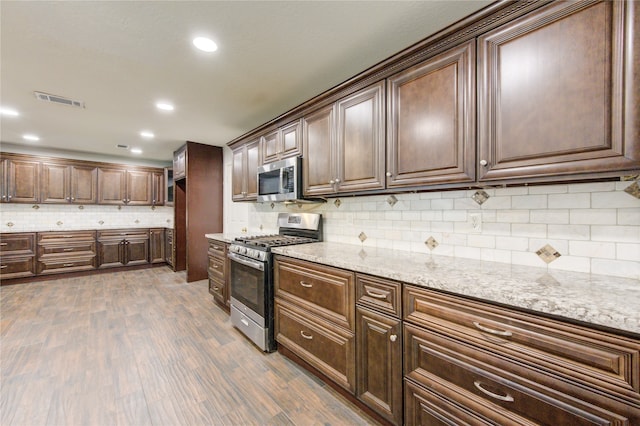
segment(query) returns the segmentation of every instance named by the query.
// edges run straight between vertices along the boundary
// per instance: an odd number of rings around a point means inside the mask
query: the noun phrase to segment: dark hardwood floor
[[[231,326],[228,315],[213,303],[205,280],[187,284],[184,273],[174,273],[165,267],[5,286],[0,287],[0,426],[71,425],[363,425],[375,422],[333,390],[278,353],[263,354]]]

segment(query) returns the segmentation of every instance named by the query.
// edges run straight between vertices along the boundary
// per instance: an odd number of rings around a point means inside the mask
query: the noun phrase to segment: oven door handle
[[[255,269],[262,271],[264,271],[264,264],[261,262],[254,261],[249,259],[247,259],[234,253],[228,253],[228,257],[232,260],[249,267]]]

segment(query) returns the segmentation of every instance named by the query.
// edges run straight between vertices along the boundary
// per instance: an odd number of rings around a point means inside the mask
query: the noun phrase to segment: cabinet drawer
[[[213,278],[216,278],[220,280],[224,280],[225,274],[225,264],[224,260],[216,257],[210,256],[208,258],[208,275]]]
[[[142,229],[138,230],[134,229],[122,229],[124,230],[119,230],[97,231],[97,239],[124,239],[122,238],[131,239],[135,238],[138,239],[149,239],[149,234],[148,229]]]
[[[406,426],[423,425],[497,425],[506,426],[525,425],[532,426],[536,425],[499,407],[487,407],[480,405],[474,400],[452,390],[448,387],[433,383],[428,387],[419,386],[409,380],[405,380],[405,412],[404,421]],[[471,410],[470,407],[474,407],[476,411]]]
[[[487,304],[411,286],[404,286],[404,310],[405,320],[477,345],[499,354],[544,370],[551,374],[582,383],[586,386],[597,387],[608,393],[615,394],[632,401],[640,401],[639,389],[640,355],[640,341],[515,311]]]
[[[64,244],[70,242],[90,241],[94,241],[96,235],[95,231],[53,231],[51,232],[44,232],[38,233],[38,237],[37,239],[39,244],[45,243],[46,244],[53,244],[57,243],[60,244]]]
[[[58,256],[56,257],[41,258],[38,262],[38,274],[43,274],[62,273],[96,269],[96,256],[85,256],[67,257],[63,258]]]
[[[616,400],[605,398],[599,393],[548,377],[542,372],[507,361],[503,357],[480,350],[472,345],[426,330],[421,329],[404,323],[405,357],[405,376],[427,387],[437,383],[471,399],[484,406],[500,407],[537,424],[548,425],[579,425],[632,424],[640,419],[640,405],[625,405]]]
[[[52,255],[81,253],[85,254],[90,253],[96,254],[96,245],[95,241],[87,242],[82,242],[76,243],[74,239],[73,241],[67,244],[57,243],[53,243],[39,244],[38,249],[38,257]]]
[[[5,255],[13,254],[18,255],[27,255],[35,253],[35,233],[19,233],[15,234],[4,234],[0,235],[0,254]]]
[[[226,248],[224,243],[209,240],[208,250],[208,254],[212,256],[215,256],[220,258],[224,258],[226,254]]]
[[[401,300],[402,288],[400,283],[391,281],[376,277],[358,274],[356,276],[356,300],[358,304],[368,306],[378,311],[386,313],[398,318],[401,317]]]
[[[21,257],[2,257],[0,260],[0,279],[7,279],[23,277],[29,277],[35,275],[36,270],[35,265],[35,256],[25,256]]]
[[[222,301],[226,301],[226,294],[224,281],[219,280],[209,275],[209,291],[213,296]]]
[[[354,273],[334,268],[326,267],[307,262],[277,257],[274,276],[276,296],[303,306],[328,320],[350,330],[354,330],[355,305],[354,300]]]
[[[308,315],[287,303],[276,299],[275,310],[275,326],[276,340],[338,384],[352,393],[355,393],[355,334],[350,332],[312,315]]]

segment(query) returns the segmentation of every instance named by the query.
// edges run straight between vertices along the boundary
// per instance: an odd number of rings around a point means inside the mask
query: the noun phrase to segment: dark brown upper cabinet
[[[619,176],[622,171],[640,168],[640,109],[639,105],[640,75],[638,68],[640,53],[640,37],[637,30],[640,26],[636,1],[605,1],[601,2],[554,2],[480,36],[478,40],[479,122],[479,180],[484,182],[497,180],[532,181],[553,181],[610,174]]]
[[[132,170],[100,167],[98,170],[98,204],[134,205],[152,205],[152,172],[144,170]]]
[[[2,168],[0,175],[0,201],[5,202],[28,203],[35,203],[39,202],[40,190],[40,165],[39,161],[29,159],[11,158],[2,158],[0,161]]]
[[[328,195],[336,193],[357,192],[384,188],[384,80],[361,90],[311,114],[303,118],[303,147],[305,154],[303,160],[304,195]]]
[[[180,148],[174,152],[173,163],[173,177],[174,181],[182,179],[186,177],[186,156],[187,154],[186,145]]]
[[[467,183],[475,181],[475,41],[470,41],[431,58],[415,66],[398,73],[388,79],[388,114],[386,186],[390,188],[444,184]]]
[[[232,201],[255,201],[257,198],[257,170],[259,166],[260,156],[260,140],[258,139],[238,147],[232,151]]]
[[[160,206],[165,205],[165,197],[167,189],[165,182],[165,177],[166,175],[164,170],[161,170],[152,172],[152,197],[151,204],[154,206]]]
[[[43,162],[41,172],[41,203],[55,203],[66,204],[70,203],[81,204],[95,204],[97,200],[97,167],[89,165],[73,164],[63,161],[57,161],[53,162]]]
[[[302,154],[301,153],[301,123],[299,119],[267,134],[260,139],[262,158],[262,164],[264,164]]]

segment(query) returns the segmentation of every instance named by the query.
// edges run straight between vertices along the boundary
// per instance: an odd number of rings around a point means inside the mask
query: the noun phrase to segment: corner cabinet
[[[260,140],[258,139],[242,145],[233,149],[232,154],[232,201],[255,201],[257,198],[257,170],[260,165]]]
[[[2,168],[0,176],[0,202],[26,203],[38,203],[40,199],[40,162],[36,160],[16,158],[4,158],[4,155],[0,160]]]
[[[386,188],[394,188],[442,184],[472,183],[475,179],[475,40],[460,45],[388,78],[388,131]]]
[[[303,159],[304,189],[305,195],[329,195],[337,193],[366,191],[384,188],[385,182],[385,135],[384,92],[385,82],[381,81],[304,117],[303,122],[303,148],[305,155]]]
[[[639,105],[640,75],[638,58],[640,47],[638,2],[632,1],[605,1],[601,2],[554,2],[483,35],[478,38],[479,126],[479,182],[488,182],[500,180],[529,181],[550,181],[599,175],[620,175],[622,171],[640,168],[640,111]]]

